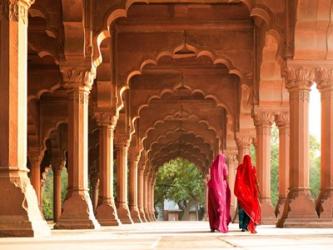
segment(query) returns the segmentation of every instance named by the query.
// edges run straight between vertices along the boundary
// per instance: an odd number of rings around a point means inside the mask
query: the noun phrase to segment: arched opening
[[[271,129],[271,200],[273,207],[276,207],[279,197],[279,147],[279,142],[280,144],[279,137],[279,132],[278,128],[275,123],[274,123]]]
[[[155,197],[154,203],[157,211],[159,220],[201,220],[203,217],[205,197],[205,188],[204,177],[202,173],[195,164],[187,160],[180,158],[176,158],[162,165],[158,170],[156,174]]]
[[[309,178],[311,195],[315,200],[318,196],[320,191],[320,179],[321,145],[321,104],[320,93],[315,83],[311,88],[309,106],[309,149],[310,171],[310,176]]]
[[[55,187],[54,183],[55,177],[55,176],[54,172],[52,168],[47,168],[45,172],[44,173],[44,181],[42,185],[42,209],[44,216],[46,220],[54,220],[54,207],[55,191],[54,193]],[[60,174],[61,184],[61,203],[62,205],[67,194],[68,180],[68,176],[67,169],[68,168],[64,167],[61,170]]]

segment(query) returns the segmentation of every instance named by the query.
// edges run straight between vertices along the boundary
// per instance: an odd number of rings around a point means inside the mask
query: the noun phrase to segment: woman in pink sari
[[[208,183],[208,211],[210,227],[212,232],[216,230],[224,233],[228,232],[228,225],[231,221],[230,210],[231,197],[230,190],[227,180],[228,173],[228,169],[225,161],[225,157],[223,154],[219,154],[214,161],[210,168],[210,179]]]

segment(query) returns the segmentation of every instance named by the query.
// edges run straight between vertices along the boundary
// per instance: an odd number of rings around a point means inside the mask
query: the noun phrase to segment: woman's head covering
[[[237,171],[235,183],[234,192],[237,197],[239,203],[246,213],[250,217],[252,224],[249,226],[252,226],[260,223],[261,217],[261,212],[258,197],[258,193],[256,175],[256,171],[252,164],[250,155],[245,155],[243,159],[243,163],[238,166]]]
[[[230,212],[230,204],[231,200],[230,189],[227,182],[228,170],[225,157],[223,154],[219,154],[215,159],[212,164],[210,168],[210,179],[208,183],[208,211],[209,219],[211,230],[218,230],[222,232],[228,232],[228,225],[231,221]]]

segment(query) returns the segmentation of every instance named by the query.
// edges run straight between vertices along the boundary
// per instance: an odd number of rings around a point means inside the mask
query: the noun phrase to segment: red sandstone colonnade
[[[157,169],[170,159],[180,157],[190,160],[206,175],[211,161],[220,152],[227,154],[231,187],[237,166],[252,144],[256,147],[256,164],[260,189],[264,224],[275,224],[281,227],[332,226],[332,156],[333,138],[331,129],[333,125],[331,27],[331,1],[307,0],[290,1],[246,0],[192,0],[139,1],[53,0],[1,0],[0,5],[0,79],[0,143],[0,236],[36,236],[50,233],[41,211],[42,205],[41,181],[45,169],[52,168],[54,173],[54,219],[56,229],[96,229],[101,226],[154,221],[154,189]],[[308,111],[310,86],[316,83],[320,91],[322,104],[321,191],[315,202],[309,192],[308,131]],[[270,197],[270,130],[274,121],[279,129],[279,203],[274,209]],[[68,172],[68,188],[65,202],[61,201],[61,172],[64,167]],[[232,196],[232,211],[236,210],[236,199]]]

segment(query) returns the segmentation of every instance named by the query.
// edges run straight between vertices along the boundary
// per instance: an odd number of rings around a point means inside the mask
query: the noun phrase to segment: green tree
[[[320,188],[320,144],[318,140],[314,135],[310,135],[309,140],[309,149],[310,171],[310,191],[314,199],[318,196]],[[278,192],[279,177],[278,173],[279,165],[279,134],[277,126],[273,126],[271,133],[272,133],[271,142],[271,196],[272,204],[275,206],[278,200],[279,190]]]
[[[278,129],[275,125],[272,127],[271,134],[271,200],[274,207],[277,203],[279,194],[278,188],[279,186],[279,176],[278,172],[279,164],[279,134]]]
[[[54,219],[53,218],[53,194],[54,196],[53,187],[53,172],[51,168],[46,174],[46,178],[43,186],[42,195],[42,202],[43,212],[45,219],[50,220]],[[68,180],[68,174],[66,168],[63,168],[61,175],[62,201],[63,202],[66,197],[67,192]]]
[[[184,210],[184,214],[183,218],[187,218],[189,211],[190,207],[194,205],[197,207],[204,204],[204,188],[203,175],[194,164],[186,160],[181,159],[180,157],[165,164],[159,169],[157,173],[157,177],[155,189],[155,202],[156,206],[162,208],[165,199],[173,200],[178,204],[180,208]]]
[[[313,197],[314,199],[318,196],[320,188],[320,144],[318,140],[315,136],[311,135],[310,134],[309,141],[309,148],[310,168],[310,190]]]

